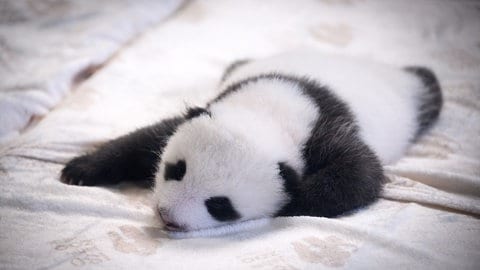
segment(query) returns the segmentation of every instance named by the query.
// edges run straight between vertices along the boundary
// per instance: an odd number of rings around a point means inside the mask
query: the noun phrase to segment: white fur
[[[206,115],[196,118],[181,126],[171,138],[164,152],[157,176],[155,192],[159,207],[168,209],[170,217],[176,222],[192,230],[224,224],[213,219],[208,212],[204,204],[205,199],[215,196],[227,196],[242,217],[239,221],[271,216],[285,203],[287,198],[283,191],[283,181],[278,173],[278,162],[282,161],[287,162],[300,172],[304,165],[301,156],[301,150],[298,146],[305,142],[318,115],[317,110],[313,104],[307,97],[302,95],[295,85],[276,82],[261,82],[248,85],[243,89],[226,97],[220,102],[214,104],[210,107],[211,117]],[[187,168],[182,181],[163,181],[165,162],[175,163],[178,159],[185,159]]]
[[[183,124],[170,139],[165,149],[156,179],[155,197],[159,207],[168,209],[170,217],[189,231],[225,225],[211,217],[204,204],[205,200],[214,196],[227,196],[242,218],[236,222],[271,216],[285,204],[287,197],[283,190],[283,182],[278,173],[278,162],[286,162],[298,171],[302,171],[304,164],[300,153],[318,116],[318,110],[312,101],[301,93],[295,84],[273,79],[253,82],[210,106],[211,116],[203,115]],[[377,154],[383,163],[389,163],[401,156],[416,130],[416,97],[420,92],[421,87],[414,77],[398,69],[375,63],[338,56],[325,55],[315,52],[298,52],[276,56],[244,65],[235,70],[223,84],[222,88],[251,76],[273,72],[309,77],[327,86],[350,107],[360,125],[361,137]],[[185,160],[187,169],[182,181],[164,181],[164,162],[175,163],[180,159]]]

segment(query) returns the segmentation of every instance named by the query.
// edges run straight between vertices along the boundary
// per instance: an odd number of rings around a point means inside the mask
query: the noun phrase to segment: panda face
[[[284,191],[282,178],[279,174],[278,161],[270,158],[242,136],[229,132],[213,119],[207,116],[203,116],[191,120],[180,127],[170,139],[163,153],[156,176],[155,194],[156,206],[167,230],[180,231],[188,231],[214,227],[237,222],[263,217],[273,216],[286,202],[288,198]]]

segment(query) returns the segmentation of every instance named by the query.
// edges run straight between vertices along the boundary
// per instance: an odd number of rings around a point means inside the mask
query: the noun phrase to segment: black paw
[[[94,159],[89,155],[84,155],[75,158],[68,162],[66,166],[62,169],[60,181],[64,183],[72,185],[87,186],[91,186],[99,184],[99,175],[97,165]]]

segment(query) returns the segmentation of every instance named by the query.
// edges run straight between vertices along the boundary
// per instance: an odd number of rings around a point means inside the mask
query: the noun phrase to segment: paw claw
[[[85,155],[75,158],[68,162],[61,172],[60,181],[63,183],[70,185],[77,185],[81,186],[90,184],[84,179],[88,179],[88,181],[93,181],[92,184],[94,184],[95,174],[95,167],[90,164],[96,164],[93,163],[90,156]]]

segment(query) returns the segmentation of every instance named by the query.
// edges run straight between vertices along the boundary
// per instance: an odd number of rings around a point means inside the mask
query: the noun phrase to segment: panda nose
[[[183,227],[174,221],[173,220],[169,214],[169,212],[167,209],[163,208],[159,208],[158,210],[160,217],[160,218],[164,224],[165,227],[164,228],[169,231],[183,231],[184,229]]]

